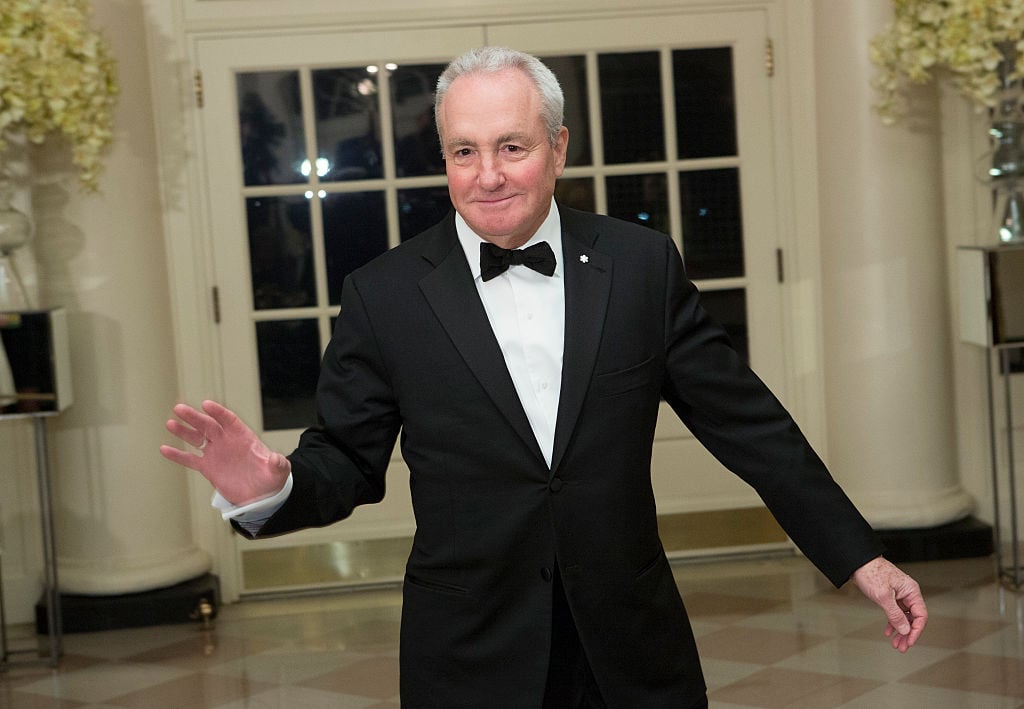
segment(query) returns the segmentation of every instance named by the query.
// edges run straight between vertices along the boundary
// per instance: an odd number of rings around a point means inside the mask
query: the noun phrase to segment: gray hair
[[[546,126],[550,142],[555,145],[563,124],[564,98],[560,84],[551,70],[536,57],[504,47],[481,47],[469,51],[453,60],[438,78],[434,103],[435,122],[440,136],[439,112],[441,104],[452,83],[461,76],[474,73],[495,73],[509,69],[517,69],[525,73],[538,90],[541,100],[541,117]]]

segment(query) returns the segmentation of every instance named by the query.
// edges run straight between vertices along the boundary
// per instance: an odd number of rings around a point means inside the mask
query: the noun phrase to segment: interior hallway
[[[1024,596],[996,584],[991,558],[903,564],[923,585],[932,618],[920,644],[903,656],[886,645],[881,614],[851,586],[836,592],[802,557],[783,558],[683,563],[674,566],[704,660],[712,707],[777,707],[871,709],[879,707],[993,709],[1024,709]],[[0,675],[0,707],[7,709],[137,708],[397,709],[399,591],[387,589],[243,602],[221,608],[212,631],[190,624],[65,635],[65,655],[58,671],[39,664],[13,666]]]

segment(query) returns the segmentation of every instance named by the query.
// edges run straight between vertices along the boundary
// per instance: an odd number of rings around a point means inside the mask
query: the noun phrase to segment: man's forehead
[[[466,102],[473,103],[472,99],[480,93],[505,92],[511,92],[517,94],[525,94],[539,100],[539,92],[526,73],[516,68],[507,68],[496,71],[473,71],[462,75],[453,80],[441,101],[440,105],[442,109],[454,99],[461,103]]]

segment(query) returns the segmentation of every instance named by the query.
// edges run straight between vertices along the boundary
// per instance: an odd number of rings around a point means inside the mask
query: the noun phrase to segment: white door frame
[[[182,398],[194,402],[224,392],[224,379],[217,363],[221,361],[209,294],[214,283],[212,258],[214,249],[203,214],[209,214],[208,191],[195,151],[199,149],[195,136],[202,134],[192,85],[197,46],[214,37],[252,36],[252,13],[242,24],[251,28],[240,32],[228,28],[239,26],[228,15],[256,7],[271,8],[265,1],[201,3],[202,0],[145,0],[150,20],[151,63],[165,209],[163,219],[172,287],[176,349]],[[786,370],[782,373],[786,401],[813,443],[824,453],[816,194],[815,185],[812,6],[809,0],[734,2],[671,2],[672,12],[764,11],[768,36],[775,46],[775,81],[771,104],[777,130],[772,138],[775,148],[775,185],[779,204],[777,229],[788,279],[782,290],[783,347],[785,352]],[[215,558],[215,571],[221,576],[225,601],[238,596],[238,566],[230,530],[209,510],[209,486],[197,476],[191,476],[195,540]],[[617,7],[617,15],[636,17],[661,13],[670,4],[653,2],[638,8],[633,3],[569,1],[558,8],[562,17],[582,18],[586,13],[598,20]],[[523,15],[523,5],[515,15],[500,3],[481,9],[478,3],[465,3],[461,10],[445,9],[447,21],[463,25],[484,15],[497,37],[500,24],[496,19],[512,17],[518,24],[532,20],[552,21],[552,15]],[[375,29],[406,25],[410,16],[398,18],[388,12],[391,2],[382,3],[373,23]],[[216,6],[228,14],[198,19],[188,13]],[[302,24],[293,16],[287,22],[291,27]],[[794,136],[800,136],[800,145],[794,145]],[[449,13],[465,19],[461,24]]]

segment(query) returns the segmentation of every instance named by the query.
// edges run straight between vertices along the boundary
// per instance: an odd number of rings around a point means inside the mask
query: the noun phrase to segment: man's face
[[[468,225],[482,238],[506,248],[516,248],[526,243],[547,217],[556,180],[564,169],[568,131],[563,126],[553,147],[541,117],[540,95],[524,72],[511,69],[492,74],[476,73],[461,76],[452,83],[441,104],[438,116],[451,200]]]

